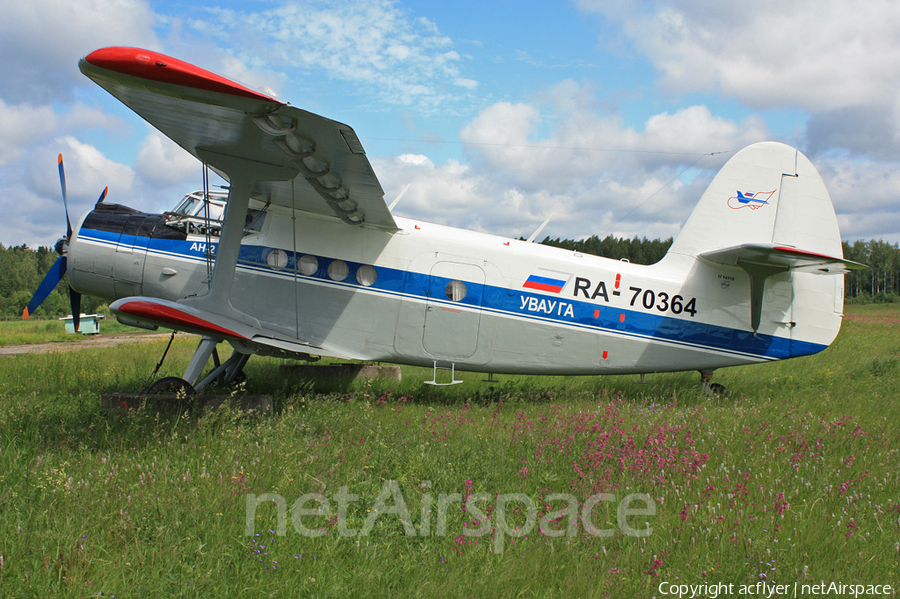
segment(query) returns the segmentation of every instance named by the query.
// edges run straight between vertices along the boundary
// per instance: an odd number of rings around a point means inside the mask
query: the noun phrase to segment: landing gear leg
[[[210,357],[213,353],[218,342],[215,338],[208,337],[203,336],[184,374],[183,379],[193,386],[196,383]]]
[[[224,362],[219,363],[216,347],[218,343],[216,339],[209,337],[203,337],[198,346],[184,375],[183,379],[197,391],[219,378],[226,383],[232,383],[244,379],[243,368],[251,355],[234,351],[229,359]],[[197,382],[210,357],[214,357],[214,368],[202,381]]]
[[[705,371],[699,371],[701,376],[701,387],[708,396],[712,396],[716,395],[721,396],[727,395],[727,391],[726,387],[720,384],[711,382],[714,370],[707,370]]]
[[[218,378],[229,384],[246,378],[242,371],[251,354],[244,354],[234,351],[229,359],[216,367],[199,383],[195,387],[198,391]]]

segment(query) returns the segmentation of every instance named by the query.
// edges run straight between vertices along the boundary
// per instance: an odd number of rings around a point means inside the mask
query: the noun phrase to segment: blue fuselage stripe
[[[284,278],[359,289],[406,299],[433,302],[479,310],[502,316],[509,316],[628,337],[646,339],[767,360],[817,353],[827,346],[727,327],[696,321],[691,317],[676,318],[564,297],[554,294],[546,295],[525,289],[513,289],[465,281],[467,292],[462,301],[452,302],[443,293],[450,279],[377,265],[377,280],[367,287],[357,281],[357,270],[364,264],[347,261],[349,272],[343,281],[335,281],[328,275],[328,266],[335,258],[314,255],[318,264],[316,271],[308,275],[301,274],[299,259],[306,254],[280,249],[288,257],[284,268],[274,268],[267,263],[268,256],[275,248],[242,244],[239,255],[238,269]],[[124,246],[147,252],[149,256],[174,257],[206,264],[208,247],[201,241],[147,238],[89,229],[78,232],[80,239],[112,247]]]

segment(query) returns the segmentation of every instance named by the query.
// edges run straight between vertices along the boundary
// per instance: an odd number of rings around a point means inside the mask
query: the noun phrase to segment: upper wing
[[[348,126],[297,108],[190,64],[152,51],[123,47],[109,47],[92,52],[79,62],[81,71],[198,159],[202,151],[206,162],[224,176],[223,170],[217,166],[215,156],[235,157],[268,165],[289,166],[300,173],[289,181],[261,181],[253,187],[252,197],[283,206],[313,213],[337,216],[348,223],[396,229],[396,224],[384,201],[383,192],[355,132]]]

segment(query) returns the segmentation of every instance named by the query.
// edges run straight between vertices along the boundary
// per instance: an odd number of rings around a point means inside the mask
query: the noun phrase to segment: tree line
[[[900,302],[900,246],[880,240],[859,241],[843,242],[844,258],[869,265],[867,270],[855,271],[845,277],[845,298],[858,302]],[[51,248],[42,246],[32,249],[25,245],[8,247],[0,243],[0,318],[20,317],[23,309],[58,256]],[[582,253],[620,260],[624,259],[637,264],[652,264],[662,259],[672,243],[673,239],[619,238],[610,235],[603,238],[592,236],[583,240],[553,239],[547,237],[540,243]],[[68,287],[63,281],[34,314],[39,317],[58,317],[70,314]],[[86,313],[96,312],[104,307],[102,300],[85,296],[82,300],[82,310]]]
[[[882,240],[872,240],[866,241],[858,240],[851,243],[843,241],[843,258],[868,265],[869,269],[854,271],[845,276],[845,298],[858,301],[893,302],[900,302],[900,248],[897,243],[890,244]]]
[[[641,238],[635,237],[631,239],[614,237],[609,235],[602,239],[595,235],[582,240],[554,239],[547,237],[540,243],[581,253],[621,260],[626,260],[633,263],[646,265],[653,264],[662,259],[673,242],[672,237],[665,240]]]
[[[25,245],[8,247],[0,242],[0,318],[21,317],[23,310],[47,273],[59,256],[52,248],[41,246],[34,250]],[[71,314],[68,284],[63,280],[35,312],[35,317],[59,317]],[[104,301],[83,295],[82,300],[82,312],[87,313],[96,313]]]

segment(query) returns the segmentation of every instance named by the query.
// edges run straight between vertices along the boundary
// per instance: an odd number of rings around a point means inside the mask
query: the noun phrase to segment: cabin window
[[[302,255],[299,261],[299,267],[300,273],[306,276],[313,276],[318,270],[318,261],[316,257],[309,255]]]
[[[335,281],[343,281],[347,276],[349,272],[348,264],[341,260],[333,260],[328,267],[328,274],[331,279]]]
[[[363,265],[358,268],[356,275],[356,279],[360,284],[367,287],[373,285],[377,280],[378,275],[376,269],[370,265]]]
[[[288,262],[288,258],[287,253],[279,249],[274,249],[268,253],[266,260],[267,264],[271,267],[279,270],[285,268]]]
[[[445,286],[445,293],[450,300],[456,302],[461,301],[465,298],[467,290],[465,285],[462,281],[456,280],[452,280]]]

